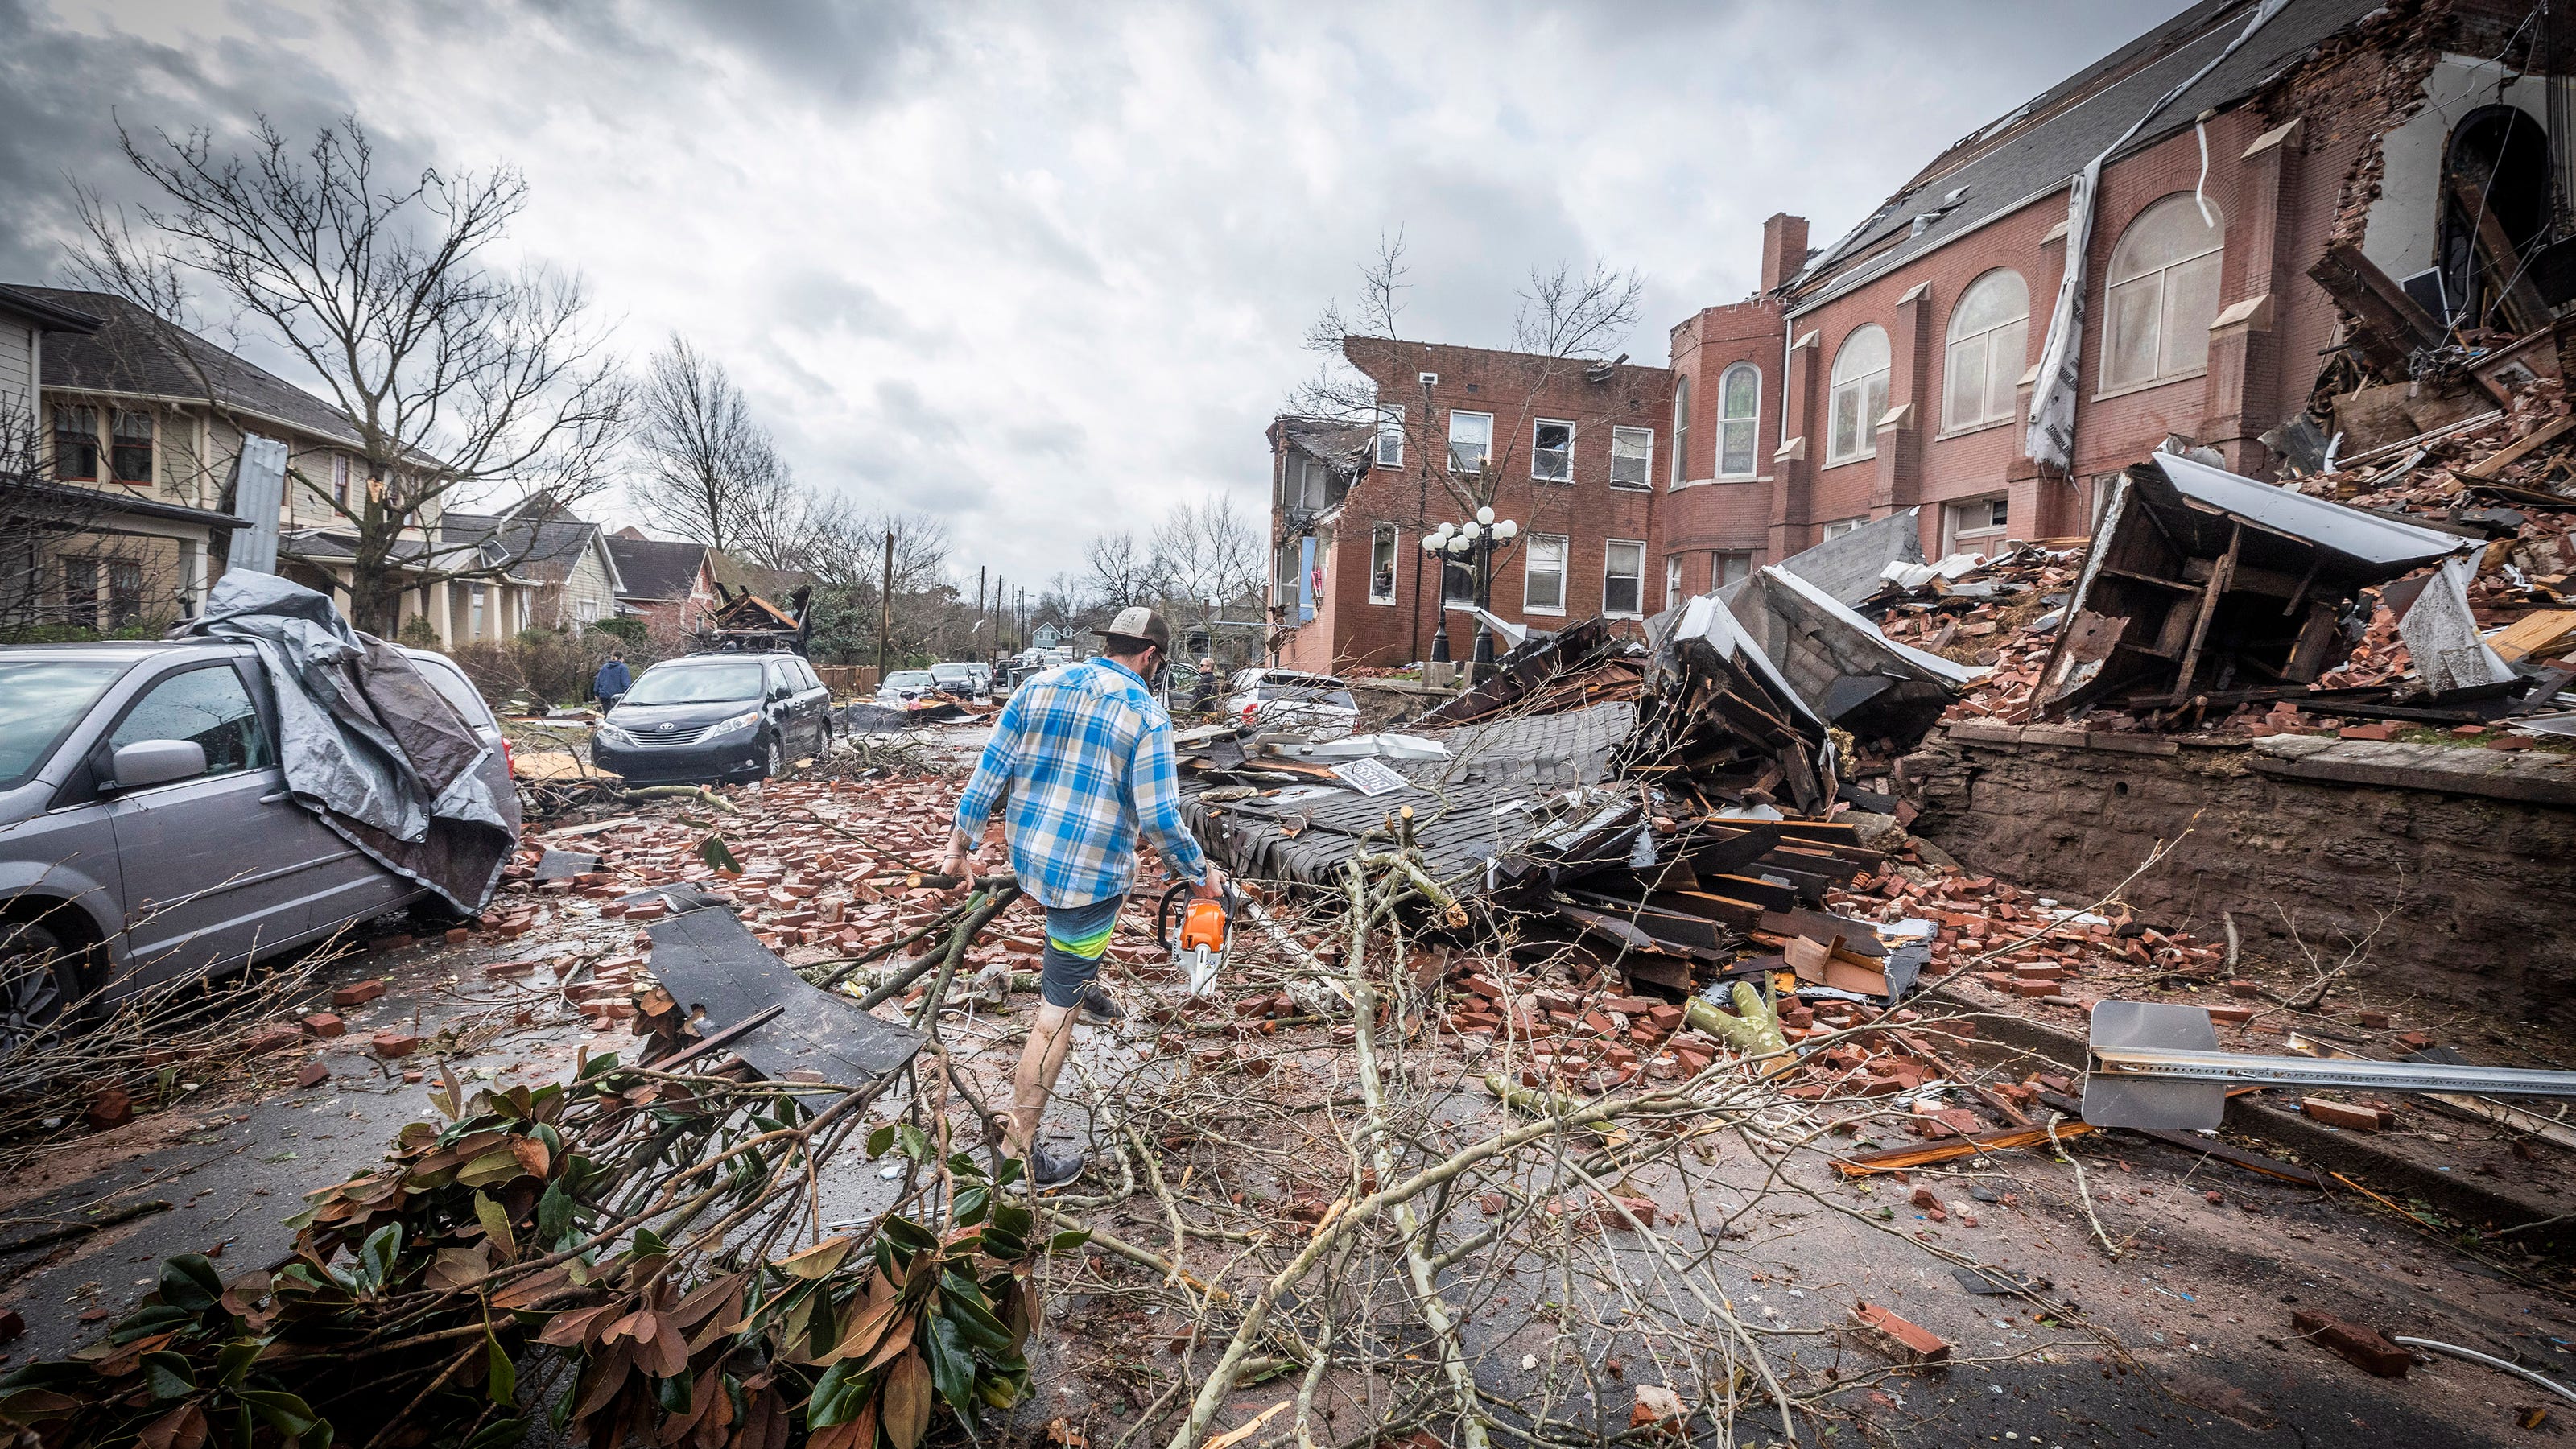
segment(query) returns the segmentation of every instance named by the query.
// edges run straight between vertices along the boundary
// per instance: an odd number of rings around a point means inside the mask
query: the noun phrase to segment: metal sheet
[[[236,462],[235,515],[249,525],[233,534],[226,562],[226,572],[275,573],[288,448],[282,440],[246,434]]]
[[[2225,1114],[2226,1090],[2224,1082],[2171,1081],[2117,1077],[2097,1071],[2087,1073],[2082,1105],[2084,1120],[2095,1126],[2209,1131],[2219,1126]],[[2097,1004],[2091,1015],[2090,1043],[2094,1048],[2214,1051],[2218,1042],[2208,1011],[2198,1007],[2165,1003],[2106,1001]]]
[[[2466,555],[2448,559],[2428,581],[2399,619],[2399,633],[2425,686],[2437,695],[2516,679],[2516,672],[2482,640],[2467,595],[2467,585],[2474,572],[2474,560]]]
[[[2473,545],[2468,540],[2235,474],[2173,453],[2157,452],[2150,459],[2182,497],[2225,511],[2245,520],[2297,538],[2361,563],[2400,571],[2430,563]]]
[[[780,1080],[799,1070],[819,1073],[824,1081],[854,1086],[903,1067],[921,1047],[921,1034],[858,1010],[855,1003],[805,983],[784,960],[760,944],[729,910],[710,908],[689,911],[652,925],[652,973],[703,1035],[776,1004],[782,1014],[736,1041],[731,1048],[767,1077]]]

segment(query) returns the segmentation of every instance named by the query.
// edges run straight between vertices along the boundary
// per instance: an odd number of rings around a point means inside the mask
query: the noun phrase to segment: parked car
[[[0,647],[0,1051],[15,1046],[57,1021],[68,1006],[95,992],[108,1000],[184,975],[226,972],[312,942],[348,924],[438,897],[381,867],[290,797],[279,764],[277,709],[268,676],[247,644],[203,640]],[[502,733],[489,708],[452,662],[439,655],[404,650],[491,751],[483,767],[496,804],[515,830],[518,806]]]
[[[955,698],[979,699],[990,695],[992,679],[990,667],[984,663],[971,661],[937,662],[930,669],[937,691]]]
[[[875,697],[876,704],[893,708],[903,708],[918,700],[926,698],[938,692],[937,680],[930,670],[895,670],[884,677]]]
[[[600,768],[638,782],[738,781],[778,775],[791,757],[823,753],[838,730],[829,692],[803,656],[781,651],[720,651],[663,661],[648,668],[598,727],[592,741],[592,762]]]
[[[1340,738],[1352,732],[1358,721],[1358,709],[1347,682],[1334,676],[1278,669],[1254,668],[1238,671],[1231,683],[1232,692],[1224,707],[1226,714],[1240,724],[1257,730],[1296,733],[1316,741]]]

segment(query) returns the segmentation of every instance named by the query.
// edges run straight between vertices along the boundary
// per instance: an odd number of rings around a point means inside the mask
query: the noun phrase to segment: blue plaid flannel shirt
[[[1177,879],[1202,880],[1209,862],[1181,819],[1170,721],[1137,674],[1105,656],[1053,670],[1026,684],[1010,698],[957,806],[954,824],[970,841],[979,840],[999,803],[1008,795],[1005,829],[1012,866],[1024,890],[1048,908],[1063,909],[1090,904],[1124,892],[1132,884],[1140,825]]]

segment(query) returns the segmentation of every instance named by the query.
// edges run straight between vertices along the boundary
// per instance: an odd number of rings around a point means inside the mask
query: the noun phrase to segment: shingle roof
[[[103,319],[80,310],[64,306],[35,295],[29,289],[0,285],[0,309],[20,314],[36,322],[42,330],[58,333],[93,333],[105,324]]]
[[[1805,309],[1895,264],[2061,187],[2171,89],[2189,78],[2243,32],[2256,0],[2202,0],[2187,11],[1945,150],[1846,236],[1819,254],[1790,284],[1794,311]],[[2229,106],[2250,96],[2321,43],[2384,7],[2384,0],[2292,0],[2233,55],[2156,116],[2127,146],[2132,151],[2190,127],[2198,112]],[[1911,231],[1917,218],[1929,216],[1920,232]]]
[[[697,543],[631,538],[610,534],[605,542],[627,587],[620,597],[659,601],[683,600],[691,594],[706,547]]]
[[[441,519],[441,541],[449,547],[480,543],[488,560],[514,559],[512,574],[546,583],[560,583],[566,579],[599,528],[595,523],[558,514],[539,515],[532,509],[509,515],[482,515],[449,510]]]
[[[211,390],[220,401],[331,441],[362,447],[358,430],[333,405],[192,333],[183,344],[164,323],[119,296],[94,292],[16,285],[11,290],[56,307],[101,318],[104,324],[93,336],[57,332],[44,348],[45,385],[78,389],[200,399]]]

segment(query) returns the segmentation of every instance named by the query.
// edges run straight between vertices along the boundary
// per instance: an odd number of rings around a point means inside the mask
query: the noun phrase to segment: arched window
[[[2018,381],[2026,367],[2029,306],[2027,286],[2019,274],[2006,268],[1987,272],[1970,285],[1954,309],[1946,332],[1944,429],[1957,430],[2005,420],[2011,415]]]
[[[1760,397],[1760,373],[1751,363],[1737,363],[1726,370],[1720,379],[1719,452],[1716,476],[1722,479],[1747,479],[1757,474],[1758,413]]]
[[[2177,193],[2150,206],[2131,223],[2112,253],[2107,280],[2101,387],[2105,390],[2123,389],[2201,373],[2206,367],[2209,325],[2218,311],[2224,222],[2213,203],[2209,211],[2219,224],[2204,222],[2198,201],[2189,193]]]
[[[1674,444],[1670,467],[1670,487],[1680,488],[1688,479],[1686,459],[1690,401],[1690,378],[1686,373],[1677,377],[1673,419]]]
[[[1876,423],[1886,411],[1891,352],[1886,332],[1873,323],[1854,330],[1843,343],[1832,367],[1826,466],[1874,456]]]

